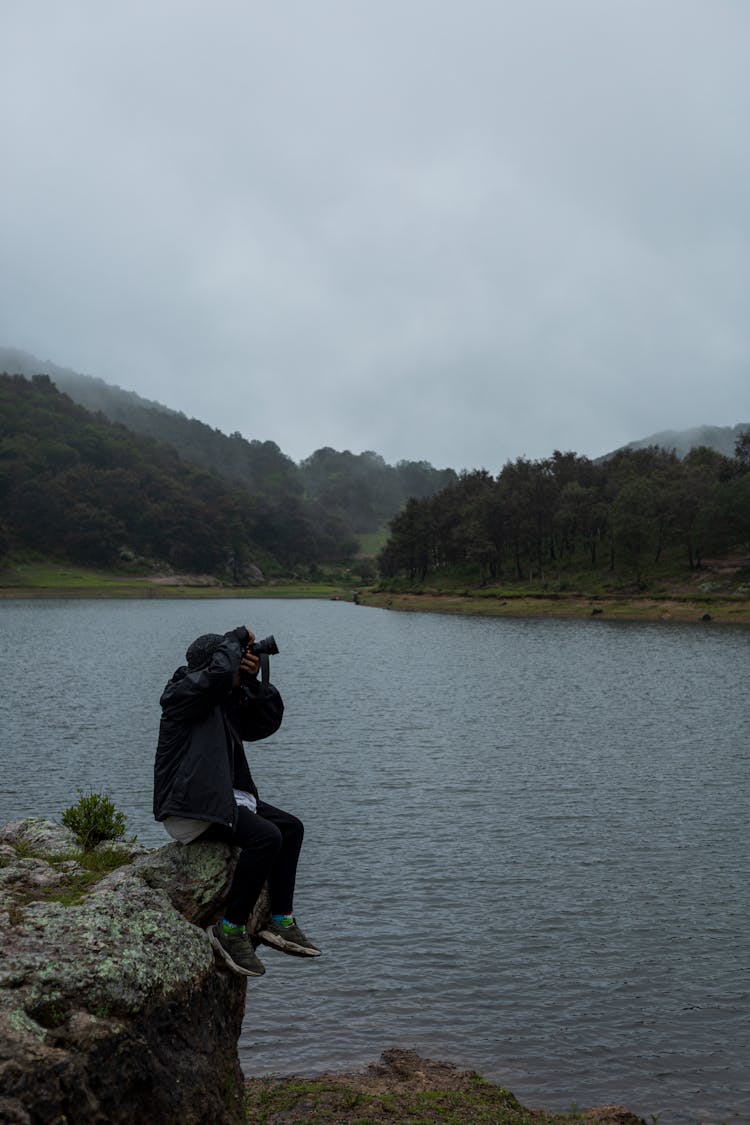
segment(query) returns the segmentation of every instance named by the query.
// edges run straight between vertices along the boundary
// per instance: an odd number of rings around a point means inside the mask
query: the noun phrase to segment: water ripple
[[[308,1073],[367,1064],[393,1043],[472,1067],[512,1087],[526,1103],[559,1107],[619,1101],[668,1125],[707,1120],[750,1121],[750,1092],[747,1073],[750,973],[747,841],[750,632],[746,629],[467,619],[392,614],[336,602],[5,603],[0,607],[4,784],[0,820],[26,814],[59,815],[79,786],[108,787],[146,844],[166,839],[151,819],[151,773],[161,688],[192,636],[249,621],[259,635],[274,632],[283,650],[272,669],[288,705],[283,728],[271,743],[252,747],[253,768],[264,796],[299,813],[308,827],[296,905],[304,926],[324,946],[326,956],[309,964],[266,952],[267,976],[251,985],[240,1053],[246,1073]]]

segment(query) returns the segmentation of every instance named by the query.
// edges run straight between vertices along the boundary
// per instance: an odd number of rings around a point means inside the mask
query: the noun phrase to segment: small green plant
[[[93,792],[84,793],[82,789],[78,788],[79,800],[64,811],[61,818],[64,825],[73,831],[81,847],[86,851],[93,850],[100,842],[117,840],[124,837],[126,828],[126,817],[114,804],[106,794]]]

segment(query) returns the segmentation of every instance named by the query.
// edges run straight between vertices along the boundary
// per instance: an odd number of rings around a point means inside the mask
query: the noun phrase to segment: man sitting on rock
[[[261,800],[252,778],[242,743],[267,737],[279,728],[283,713],[282,699],[272,684],[257,679],[261,658],[250,650],[256,639],[250,630],[241,626],[223,635],[209,634],[198,637],[186,651],[187,666],[179,667],[166,686],[160,700],[162,711],[154,776],[154,814],[172,837],[186,844],[199,838],[219,840],[242,848],[224,906],[224,917],[206,930],[215,949],[235,973],[258,977],[265,972],[246,927],[264,883],[268,883],[271,919],[256,935],[263,942],[286,953],[311,957],[321,954],[297,926],[292,909],[297,865],[303,838],[303,825],[298,818]]]

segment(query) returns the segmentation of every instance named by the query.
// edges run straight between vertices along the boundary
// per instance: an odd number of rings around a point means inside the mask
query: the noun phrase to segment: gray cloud
[[[750,281],[750,151],[746,137],[750,90],[746,57],[750,12],[743,0],[604,3],[599,0],[400,1],[322,0],[268,6],[246,2],[130,4],[117,9],[88,0],[41,0],[0,14],[5,53],[0,103],[2,178],[0,340],[118,383],[230,431],[275,441],[297,459],[323,445],[495,470],[510,456],[544,456],[556,447],[594,455],[659,429],[750,421],[750,334],[746,307]]]

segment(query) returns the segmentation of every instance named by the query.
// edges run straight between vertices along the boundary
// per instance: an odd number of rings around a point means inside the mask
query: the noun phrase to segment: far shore
[[[590,619],[602,621],[644,621],[693,623],[750,624],[750,599],[733,597],[695,597],[632,595],[593,595],[574,593],[514,596],[510,594],[489,595],[444,593],[440,594],[368,592],[359,596],[360,604],[400,611],[503,617],[571,619]]]
[[[213,575],[191,574],[168,575],[158,574],[129,574],[54,565],[27,565],[0,570],[0,599],[186,599],[305,598],[352,600],[352,588],[329,581],[266,583],[244,587],[221,584]]]
[[[265,598],[288,599],[314,599],[350,601],[354,600],[351,590],[330,586],[266,586],[260,587],[194,586],[186,585],[168,586],[143,583],[136,585],[114,582],[107,584],[81,587],[61,586],[0,586],[0,600],[34,600],[55,599],[78,600],[107,599],[134,600],[227,599],[254,599]]]
[[[573,619],[591,619],[595,621],[644,621],[710,624],[750,624],[750,598],[732,593],[701,594],[676,592],[660,594],[593,594],[581,592],[515,594],[511,591],[421,592],[393,592],[321,582],[273,584],[234,588],[218,584],[211,576],[148,577],[73,571],[25,575],[0,574],[0,600],[43,599],[316,599],[352,602],[369,607],[402,612],[422,612],[499,617]]]

